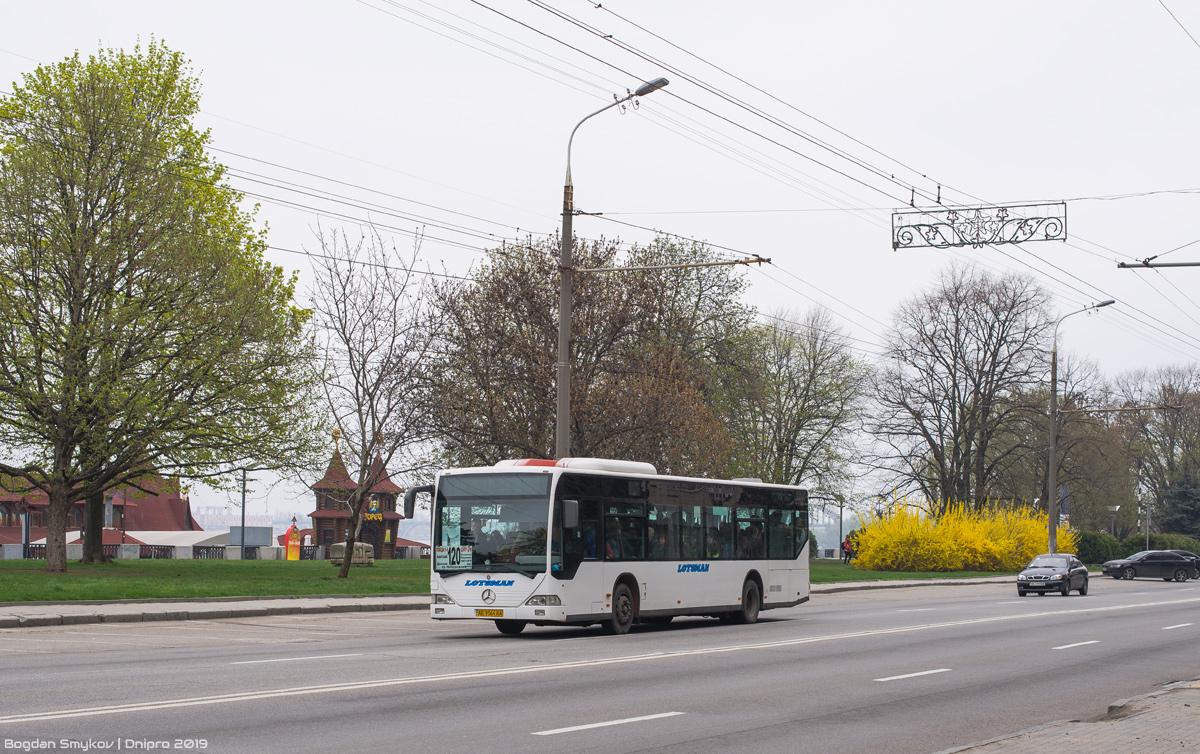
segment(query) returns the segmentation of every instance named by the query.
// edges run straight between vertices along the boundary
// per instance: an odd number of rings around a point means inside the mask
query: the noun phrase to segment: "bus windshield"
[[[531,576],[547,569],[546,553],[551,474],[446,474],[439,482],[435,501],[434,570],[440,573],[473,571],[482,572],[519,572]]]

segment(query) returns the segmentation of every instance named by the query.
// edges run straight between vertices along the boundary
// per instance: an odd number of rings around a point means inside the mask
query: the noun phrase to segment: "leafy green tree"
[[[1200,479],[1195,473],[1181,473],[1175,477],[1166,495],[1158,520],[1159,528],[1167,532],[1183,534],[1200,540]]]
[[[199,84],[182,55],[153,40],[144,50],[103,50],[85,60],[79,54],[32,71],[0,103],[0,417],[4,446],[0,471],[48,495],[47,571],[66,570],[65,528],[71,505],[123,484],[137,485],[154,474],[202,474],[237,466],[286,466],[308,456],[313,436],[311,351],[304,330],[307,312],[292,305],[294,280],[262,259],[266,240],[239,206],[242,197],[224,183],[224,169],[205,152],[210,136],[192,125],[199,108]]]

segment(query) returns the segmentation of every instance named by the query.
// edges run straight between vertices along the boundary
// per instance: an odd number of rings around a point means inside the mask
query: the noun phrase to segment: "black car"
[[[1073,555],[1065,554],[1043,554],[1035,557],[1017,577],[1017,594],[1022,597],[1031,592],[1043,594],[1054,591],[1066,596],[1073,590],[1078,590],[1080,595],[1086,595],[1088,590],[1088,571],[1081,561]]]
[[[1194,565],[1200,567],[1200,556],[1197,555],[1189,551],[1179,550],[1170,550],[1168,551],[1182,556],[1190,561]]]
[[[1179,554],[1169,551],[1148,550],[1137,553],[1126,558],[1108,561],[1103,564],[1102,573],[1118,579],[1131,579],[1140,577],[1161,578],[1166,581],[1185,581],[1189,578],[1200,578],[1200,570],[1194,562]]]

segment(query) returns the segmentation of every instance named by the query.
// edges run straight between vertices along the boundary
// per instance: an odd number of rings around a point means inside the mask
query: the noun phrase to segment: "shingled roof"
[[[324,477],[312,485],[311,489],[317,490],[324,489],[343,491],[355,489],[356,485],[349,475],[339,449],[335,450]]]
[[[395,484],[390,478],[390,474],[384,466],[381,456],[378,453],[371,465],[369,472],[371,477],[376,477],[379,481],[368,491],[372,493],[399,494],[404,490]]]

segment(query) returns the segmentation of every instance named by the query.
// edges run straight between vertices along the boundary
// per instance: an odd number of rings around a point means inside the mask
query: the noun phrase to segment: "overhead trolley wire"
[[[893,183],[901,189],[917,191],[912,184],[900,181],[893,175],[792,125],[741,99],[684,71],[609,34],[549,5],[541,0],[526,0],[531,4],[647,62],[655,64],[729,103],[771,123],[865,170],[886,181]],[[867,187],[885,194],[891,198],[895,198],[883,191],[824,163],[801,153],[800,155]],[[933,192],[920,192],[923,197],[934,200]],[[725,119],[733,125],[741,126]]]

